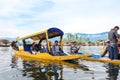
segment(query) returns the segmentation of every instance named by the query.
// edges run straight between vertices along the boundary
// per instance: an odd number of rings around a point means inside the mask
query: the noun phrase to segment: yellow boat
[[[90,54],[78,55],[69,55],[65,56],[67,55],[63,56],[54,56],[48,52],[44,52],[44,53],[39,52],[35,54],[31,54],[31,52],[30,45],[23,44],[23,49],[15,50],[12,51],[16,54],[15,55],[22,57],[32,58],[33,60],[35,59],[40,60],[38,59],[47,60],[52,60],[56,61],[55,60],[59,61],[64,60],[68,60],[79,59],[83,60],[94,61],[108,63],[116,64],[120,64],[120,60],[112,60],[104,58],[97,58],[91,57],[93,58],[89,57],[86,56],[90,56]],[[41,42],[42,40],[46,40],[47,45],[48,47],[48,51],[50,51],[50,48],[49,39],[57,37],[60,37],[60,46],[62,49],[62,45],[63,35],[64,35],[63,31],[57,28],[50,28],[42,31],[40,31],[30,34],[20,37],[17,38],[17,42],[18,41],[22,40],[24,44],[25,42],[25,40],[28,39],[32,39],[34,41],[39,41]]]
[[[51,55],[54,53],[49,54],[51,53],[49,53],[51,50],[50,51],[51,47],[50,49],[49,39],[57,37],[61,38],[60,39],[60,46],[62,49],[62,45],[63,35],[64,35],[63,31],[57,28],[48,28],[50,29],[45,29],[47,30],[40,31],[30,34],[20,37],[17,38],[17,42],[18,41],[22,40],[23,44],[23,49],[16,50],[12,50],[14,51],[15,55],[28,57],[33,58],[47,60],[66,60],[77,59],[81,56],[79,55],[69,55],[59,56],[55,56]],[[48,48],[47,47],[48,51],[49,52],[44,52],[40,53],[42,52],[38,52],[35,54],[30,54],[32,53],[30,48],[31,46],[31,44],[26,44],[26,40],[28,39],[32,39],[33,41],[37,41],[42,42],[40,41],[46,40],[46,41]]]
[[[19,58],[24,61],[29,61],[27,62],[34,61],[34,64],[37,64],[40,66],[44,66],[42,65],[47,66],[49,66],[49,64],[58,65],[59,66],[63,66],[63,65],[69,68],[75,68],[80,69],[86,71],[90,70],[84,66],[86,65],[79,64],[78,62],[78,64],[73,62],[63,61],[59,61],[53,60],[55,61],[51,60],[45,60],[41,59],[33,58],[22,56],[14,55],[12,58],[13,61],[15,61]],[[36,62],[37,63],[35,63],[35,62]]]

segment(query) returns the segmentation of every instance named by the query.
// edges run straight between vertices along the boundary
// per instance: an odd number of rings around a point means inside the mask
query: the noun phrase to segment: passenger
[[[71,55],[72,54],[80,54],[78,52],[80,48],[80,45],[78,48],[77,43],[78,42],[74,41],[70,48]]]
[[[109,55],[110,51],[110,41],[108,41],[106,42],[106,46],[105,50],[101,56],[102,57],[103,57],[108,53]],[[110,59],[110,56],[109,57]]]
[[[57,56],[66,55],[60,47],[57,40],[56,40],[54,45],[52,47],[52,52],[54,56]]]
[[[41,43],[37,43],[39,44],[36,44],[36,51],[39,52],[40,51]]]
[[[21,41],[23,41],[23,45],[24,51],[26,51],[32,53],[31,46],[33,45],[31,44],[26,43],[26,42],[25,38],[24,40]]]
[[[33,42],[31,48],[32,53],[35,54],[37,53],[37,46],[36,42]]]
[[[46,52],[45,47],[45,46],[41,44],[41,46],[39,48],[41,53],[42,53]]]
[[[17,41],[13,41],[11,44],[11,47],[15,50],[19,50],[19,48],[17,44]]]
[[[41,44],[43,43],[38,43],[37,46],[37,51],[40,51],[41,53],[46,52],[45,50],[45,46],[43,45]]]
[[[120,27],[116,26],[112,29],[110,29],[112,30],[108,32],[108,38],[110,41],[110,52],[109,57],[111,60],[118,59],[118,55],[119,49],[118,51],[118,46],[117,41],[118,43],[117,37],[118,39],[119,35],[117,31],[120,29],[118,28]]]

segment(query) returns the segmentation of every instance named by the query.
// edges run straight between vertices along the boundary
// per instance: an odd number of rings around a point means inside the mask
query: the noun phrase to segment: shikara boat
[[[46,60],[34,58],[26,57],[27,56],[22,56],[14,55],[12,58],[13,61],[15,61],[19,58],[23,61],[29,61],[27,62],[34,61],[34,65],[36,61],[36,64],[37,62],[39,66],[44,66],[42,65],[47,66],[51,65],[49,64],[60,66],[65,66],[71,68],[75,68],[80,69],[85,71],[89,71],[89,69],[87,68],[88,67],[82,64],[78,64],[74,62],[70,62],[72,61],[71,59],[69,63],[68,61],[70,60],[66,61],[60,60],[59,61],[55,60]]]
[[[94,61],[108,63],[116,64],[120,64],[120,60],[111,60],[107,58],[100,58],[100,54],[98,55],[90,56],[90,54],[76,55],[69,55],[57,56],[53,56],[52,53],[46,52],[41,52],[43,53],[39,52],[35,53],[37,54],[32,54],[31,47],[30,49],[31,45],[29,44],[27,44],[24,42],[28,39],[32,39],[30,40],[42,42],[44,39],[46,42],[48,47],[48,51],[50,51],[50,48],[49,39],[56,38],[54,37],[59,37],[60,39],[60,45],[61,49],[63,47],[62,45],[64,32],[61,30],[57,28],[50,28],[42,31],[35,32],[21,37],[19,37],[17,39],[17,41],[22,41],[23,43],[23,48],[19,48],[19,50],[13,50],[13,52],[14,52],[16,56],[24,57],[33,59],[34,61],[34,59],[41,60],[41,59],[44,60],[60,61],[65,60],[72,60],[79,59],[83,60]]]
[[[15,55],[28,57],[31,58],[39,59],[48,60],[68,60],[79,59],[80,55],[69,55],[55,56],[51,55],[54,53],[49,53],[51,48],[50,49],[49,39],[56,38],[54,37],[59,37],[60,41],[59,40],[61,49],[63,47],[62,44],[63,40],[62,42],[63,38],[64,32],[61,30],[57,28],[51,28],[41,31],[35,32],[31,34],[26,35],[21,37],[18,37],[17,40],[18,41],[22,40],[23,44],[23,48],[18,50],[13,50],[15,54]],[[24,42],[28,39],[32,39],[33,41],[37,41],[42,42],[44,39],[46,41],[48,48],[47,47],[48,51],[49,52],[44,52],[40,53],[42,52],[37,52],[36,54],[32,54],[31,47],[30,49],[31,45],[30,44],[26,44],[26,42]]]

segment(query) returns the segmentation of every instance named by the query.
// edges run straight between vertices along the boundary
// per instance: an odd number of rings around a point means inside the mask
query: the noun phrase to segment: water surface
[[[120,77],[119,72],[120,66],[119,65],[115,65],[106,63],[94,62],[82,60],[79,60],[79,64],[74,64],[66,62],[60,62],[42,61],[38,61],[28,60],[24,58],[22,59],[18,57],[15,57],[14,54],[10,48],[0,47],[0,80],[120,80]],[[95,53],[101,53],[101,51],[100,47],[96,46],[84,46],[86,47],[81,47],[80,52]],[[65,52],[69,52],[69,47],[64,47]]]

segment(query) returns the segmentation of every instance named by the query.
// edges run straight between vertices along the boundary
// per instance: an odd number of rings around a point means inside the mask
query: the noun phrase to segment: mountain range
[[[79,36],[77,37],[88,38],[89,38],[90,41],[103,40],[107,40],[108,38],[108,32],[103,32],[101,33],[92,34],[80,33],[73,33],[76,34]],[[16,39],[17,38],[4,37],[5,38],[0,38],[0,40],[3,39],[5,39],[11,41],[15,41]],[[67,38],[67,34],[72,34],[70,33],[65,33],[64,36],[64,38]]]
[[[14,41],[16,41],[16,38],[6,37],[1,37],[0,40],[7,40],[11,42]]]
[[[107,40],[108,38],[108,32],[103,32],[101,33],[92,34],[80,33],[75,33],[73,34],[77,34],[79,38],[80,37],[85,38],[89,38],[89,40],[93,42],[93,41],[102,40]],[[65,33],[65,36],[63,37],[67,38],[67,34],[71,34],[69,33]]]

